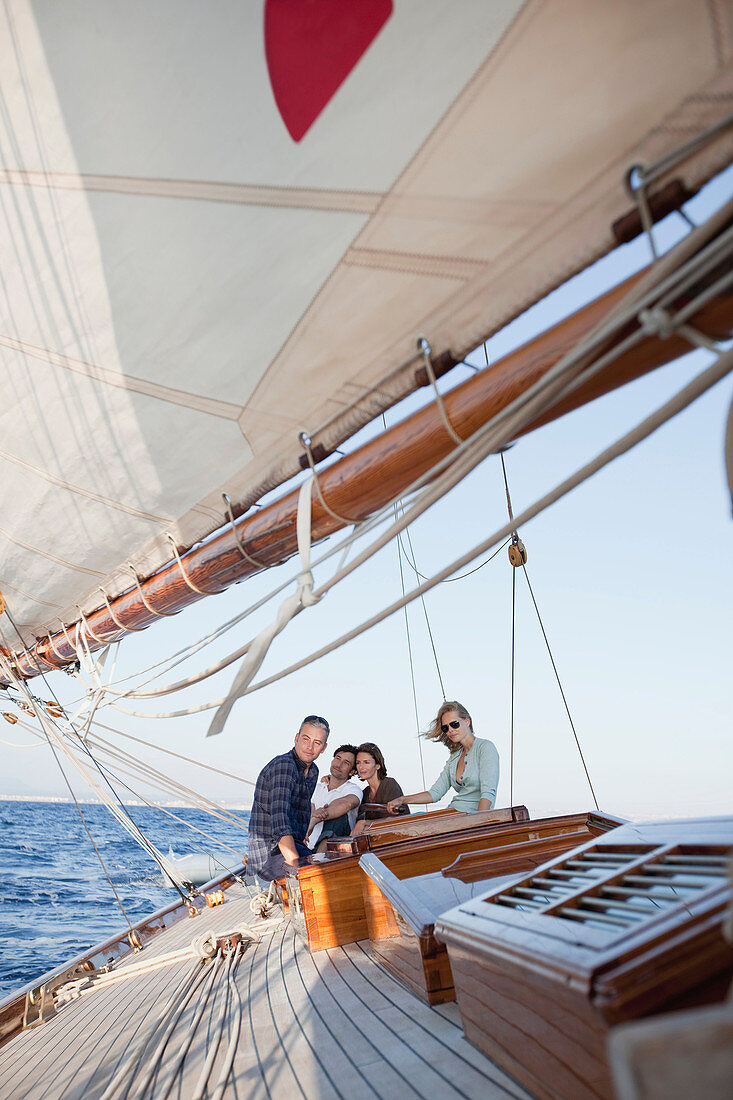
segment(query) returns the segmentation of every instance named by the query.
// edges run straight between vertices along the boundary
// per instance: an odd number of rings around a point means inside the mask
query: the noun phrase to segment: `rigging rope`
[[[174,953],[162,959],[125,966],[123,971],[94,979],[90,986],[113,984],[117,981],[146,974],[160,965],[177,965],[192,954],[198,957],[170,997],[142,1040],[126,1058],[122,1073],[114,1073],[99,1100],[124,1097],[141,1100],[151,1095],[153,1084],[156,1098],[165,1100],[179,1080],[184,1063],[210,1001],[219,993],[220,1003],[217,1019],[207,1025],[207,1055],[191,1096],[200,1100],[208,1094],[212,1100],[220,1100],[230,1075],[241,1029],[242,1006],[235,982],[235,973],[247,948],[261,939],[260,931],[245,925],[224,936],[210,931],[196,938],[187,951]],[[199,999],[178,1046],[163,1068],[163,1060],[178,1025],[197,994]],[[229,1017],[229,1038],[218,1079],[209,1090],[209,1082]]]
[[[414,663],[407,605],[405,603],[404,610],[405,626],[414,710],[416,734],[422,779],[424,790],[426,785],[418,707]],[[401,586],[403,599],[406,591],[402,559],[402,549],[401,544],[398,539],[396,543]],[[395,517],[397,513],[397,507],[395,503]]]
[[[638,330],[588,366],[591,349],[599,349],[630,320],[644,310],[656,296],[673,293],[679,295],[686,285],[700,277],[701,269],[715,264],[731,243],[733,229],[723,233],[710,243],[709,237],[721,227],[733,206],[731,202],[682,242],[631,290],[608,318],[525,393],[410,487],[410,492],[424,486],[426,490],[407,516],[405,522],[390,528],[388,532],[336,573],[318,592],[322,595],[381,548],[437,499],[429,486],[441,482],[439,495],[443,495],[492,449],[498,449],[546,406],[557,401],[562,394],[572,392],[578,383],[580,372],[587,378],[596,373],[622,352],[634,346],[644,335],[643,329]],[[125,692],[129,697],[151,697],[169,693],[202,679],[249,651],[252,641],[234,654],[202,673],[170,686],[145,693]],[[187,708],[170,714],[196,713],[197,709]],[[358,536],[353,531],[346,545]],[[140,714],[120,707],[123,713]],[[364,524],[363,528],[370,528],[375,524]]]
[[[510,806],[514,806],[513,795],[514,761],[514,719],[515,697],[515,641],[516,635],[515,631],[516,613],[516,569],[512,567],[511,634],[511,651],[510,700]]]
[[[321,596],[314,593],[314,583],[311,568],[311,497],[312,479],[303,482],[299,493],[297,519],[297,537],[301,566],[301,571],[297,578],[297,591],[281,603],[276,619],[253,639],[228,694],[220,704],[207,732],[207,737],[220,733],[235,702],[245,691],[261,666],[273,640],[300,611],[319,602]]]
[[[45,733],[48,743],[71,798],[78,812],[84,829],[112,891],[130,931],[132,931],[132,925],[119,895],[110,876],[105,863],[93,838],[79,803],[73,790],[50,737]],[[13,675],[13,670],[0,652],[0,666],[6,674]],[[6,649],[7,647],[5,636],[0,627],[0,636]],[[4,610],[10,620],[15,626],[6,606]]]
[[[97,744],[116,762],[117,772],[112,774],[121,782],[120,775],[134,776],[176,797],[185,799],[188,795],[188,804],[199,810],[248,832],[248,826],[233,814],[221,811],[216,804],[192,791],[183,785],[144,765],[137,766],[134,758],[111,745],[102,738],[97,738]],[[170,817],[235,855],[241,862],[242,855],[241,850],[233,848],[219,838],[208,833],[165,807],[152,803],[138,791],[130,791],[149,807],[162,815]],[[38,745],[44,744],[43,735],[26,722],[21,721],[20,725],[38,738]],[[197,845],[198,849],[208,855],[208,851]],[[121,765],[127,764],[127,770]]]
[[[421,596],[421,602],[424,614],[428,635],[430,642],[441,691],[442,698],[446,699],[446,695],[435,643],[424,596]],[[414,560],[415,556],[409,528],[406,528],[405,533],[410,545],[410,550]],[[406,557],[403,545],[401,541],[401,537],[398,537],[398,544],[404,556]]]
[[[64,753],[67,759],[127,831],[154,860],[184,900],[188,900],[182,888],[186,884],[176,870],[143,834],[113,788],[103,770],[94,758],[84,740],[73,726],[69,731],[76,739],[79,747],[89,758],[116,800],[116,804],[110,799],[105,790],[94,778],[89,769],[72,756],[69,748],[64,742],[61,732],[29,691],[24,682],[18,680],[12,667],[0,653],[0,666],[31,709],[45,734],[72,796],[76,800],[60,763],[56,749]],[[43,675],[42,679],[53,696],[52,690]]]
[[[521,564],[548,652],[580,757],[597,811],[599,806],[580,743],[550,645],[529,578],[526,566],[526,554],[523,554],[516,562],[512,561],[512,605],[511,650],[510,761],[510,805],[513,805],[514,743],[515,689],[515,648],[516,596],[516,577],[517,567]],[[503,451],[500,456],[510,522],[514,519],[505,461]],[[523,545],[519,540],[519,534],[515,527],[514,538],[523,551]]]
[[[329,654],[389,617],[404,606],[428,591],[512,534],[515,528],[522,526],[587,480],[608,464],[631,449],[703,394],[733,370],[733,352],[723,352],[715,363],[701,373],[673,397],[635,427],[522,512],[513,522],[502,526],[492,535],[442,569],[429,580],[414,589],[403,599],[397,601],[332,642],[273,675],[250,685],[242,694],[246,695],[268,686]],[[129,715],[144,718],[165,718],[180,717],[211,709],[220,705],[222,699],[175,711],[154,713],[134,711],[115,704],[110,705]],[[331,586],[328,581],[316,593],[321,596]],[[400,527],[408,525],[404,518],[400,522]]]
[[[556,664],[528,575],[525,563],[522,566],[532,600],[557,682],[563,701],[590,790],[592,795],[596,810],[599,810],[599,805],[576,730],[559,675]]]

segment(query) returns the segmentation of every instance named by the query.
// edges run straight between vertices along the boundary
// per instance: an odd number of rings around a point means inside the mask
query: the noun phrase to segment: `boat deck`
[[[99,1100],[103,1097],[214,1097],[230,1042],[235,1053],[224,1096],[292,1100],[299,1097],[323,1100],[374,1098],[499,1098],[532,1099],[522,1088],[464,1039],[456,1004],[430,1008],[395,981],[372,956],[367,942],[310,954],[287,918],[269,924],[239,959],[234,976],[235,994],[228,994],[223,969],[203,980],[199,991],[183,1011],[158,1061],[155,1056],[164,1029],[153,1032],[169,999],[173,1015],[180,1000],[179,988],[195,967],[194,956],[86,993],[66,1004],[48,1021],[15,1037],[0,1050],[0,1094],[4,1099],[30,1097]],[[257,922],[250,911],[250,891],[236,884],[226,892],[226,903],[178,924],[152,941],[143,952],[114,966],[119,976],[188,946],[193,938],[211,929],[221,936]],[[222,1012],[225,1026],[206,1086],[196,1090]],[[180,1073],[174,1069],[190,1037]],[[190,1026],[198,1011],[201,1017],[193,1030]],[[211,995],[204,997],[210,979]]]

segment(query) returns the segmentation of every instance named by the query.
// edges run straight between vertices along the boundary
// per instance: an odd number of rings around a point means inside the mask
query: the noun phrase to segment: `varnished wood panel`
[[[440,917],[435,932],[447,945],[466,1035],[543,1100],[609,1100],[613,1097],[605,1042],[611,1024],[693,1004],[709,1003],[724,996],[733,972],[733,945],[723,940],[722,926],[731,891],[725,875],[725,862],[733,851],[733,818],[627,827],[587,842],[570,860],[573,880],[566,879],[568,854],[511,886],[477,897]],[[621,923],[605,922],[597,914],[608,914]]]
[[[301,892],[303,914],[310,950],[317,951],[368,938],[368,927],[362,892],[363,873],[358,868],[358,853],[326,859],[298,869],[298,881]],[[509,827],[524,827],[512,821],[515,816],[522,818],[527,812],[525,807],[515,807],[476,814],[452,814],[430,823],[430,834],[379,845],[380,855],[408,856],[410,868],[417,863],[427,871],[439,869],[448,862],[452,862],[460,852],[485,846],[493,832]],[[463,826],[459,829],[452,829],[457,818]],[[447,820],[451,828],[445,834],[443,823]]]
[[[556,991],[551,987],[528,982],[526,972],[505,962],[501,967],[478,965],[471,953],[460,949],[451,953],[452,969],[456,983],[462,1022],[467,1037],[541,1100],[612,1100],[611,1083],[604,1056],[605,1030],[600,1025],[594,1028],[589,1019],[581,1018],[553,999]]]
[[[440,876],[402,877],[398,883],[388,883],[382,878],[374,881],[368,869],[362,881],[364,902],[370,939],[383,956],[384,964],[402,981],[429,1003],[441,1003],[455,998],[450,962],[445,945],[434,939],[434,921],[441,911],[455,904],[440,889]],[[569,851],[593,835],[598,835],[620,824],[620,820],[604,815],[579,814],[535,822],[522,831],[525,837],[519,841],[517,829],[512,831],[511,843],[462,854],[441,872],[443,877],[457,879],[464,883],[478,883],[493,877],[533,870],[555,856]],[[398,859],[384,860],[385,871],[398,876]],[[401,951],[395,943],[385,947],[379,941],[398,938],[403,946]],[[407,974],[401,964],[405,953],[411,957],[411,966]],[[375,854],[362,862],[365,867],[373,861]]]
[[[499,825],[529,820],[529,814],[525,806],[517,806],[470,813],[448,809],[429,813],[412,815],[408,818],[393,817],[376,821],[365,828],[362,835],[366,837],[368,849],[374,850],[388,844],[411,841],[434,835],[437,831],[444,836],[470,828],[480,828],[485,825]]]

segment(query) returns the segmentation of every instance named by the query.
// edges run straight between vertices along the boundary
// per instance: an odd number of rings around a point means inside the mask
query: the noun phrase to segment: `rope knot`
[[[191,949],[195,955],[204,959],[213,958],[217,951],[216,935],[210,930],[195,937],[191,942]]]
[[[313,591],[314,583],[313,573],[310,570],[299,573],[297,580],[297,594],[301,604],[305,607],[313,606],[320,601],[321,595],[316,596]]]
[[[671,316],[664,308],[658,306],[650,309],[642,309],[639,314],[639,321],[642,329],[646,334],[651,336],[656,335],[665,340],[674,334],[675,326]]]

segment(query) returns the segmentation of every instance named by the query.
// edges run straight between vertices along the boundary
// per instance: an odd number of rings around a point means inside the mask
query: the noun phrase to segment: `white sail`
[[[414,386],[416,335],[426,333],[435,351],[461,353],[613,244],[612,223],[634,207],[623,180],[631,163],[656,163],[683,141],[724,119],[733,93],[733,3],[696,0],[568,0],[561,4],[513,0],[359,0],[206,6],[178,0],[131,7],[102,0],[70,5],[11,0],[0,15],[0,258],[2,282],[0,445],[0,582],[28,639],[101,604],[100,586],[110,597],[130,587],[129,563],[146,575],[171,558],[167,532],[188,546],[225,521],[221,492],[244,502],[292,474],[302,453],[297,433],[303,428],[331,446]],[[669,171],[691,190],[732,159],[729,129]]]

